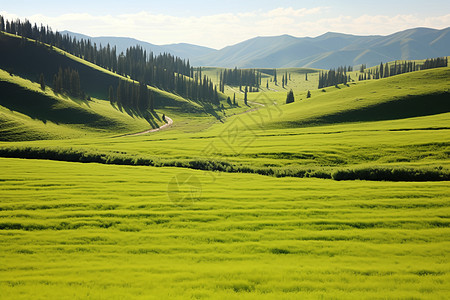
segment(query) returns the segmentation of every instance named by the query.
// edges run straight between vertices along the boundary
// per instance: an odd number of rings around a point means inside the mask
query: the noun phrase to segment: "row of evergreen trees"
[[[360,73],[358,77],[358,81],[384,78],[415,71],[449,66],[447,57],[438,57],[440,58],[427,59],[422,65],[418,64],[414,61],[396,61],[392,63],[381,64],[375,68],[366,69],[366,65],[362,64],[360,68]],[[327,72],[319,74],[319,88],[322,88],[339,84],[345,84],[352,79],[347,75],[346,70],[350,71],[353,69],[345,67],[340,67],[336,70],[332,69]]]
[[[56,93],[66,93],[74,97],[84,97],[84,94],[81,89],[80,82],[80,77],[78,71],[70,68],[66,68],[63,70],[60,66],[58,73],[54,75],[53,82],[53,88]],[[42,89],[43,81],[43,75],[41,75],[40,81]],[[45,83],[44,86],[45,88]]]
[[[28,20],[21,22],[19,19],[14,21],[9,21],[0,16],[0,30],[26,37],[60,48],[74,55],[117,73],[122,75],[127,76],[144,84],[160,88],[161,89],[177,93],[182,96],[197,101],[206,101],[212,103],[218,102],[218,97],[215,86],[211,83],[211,79],[203,78],[200,74],[199,78],[194,79],[194,70],[190,65],[189,60],[187,61],[167,53],[156,55],[149,53],[140,46],[130,47],[123,53],[117,54],[116,47],[112,47],[108,44],[106,47],[98,46],[89,40],[79,39],[73,38],[67,34],[63,35],[58,32],[53,32],[51,28],[43,26],[32,25]]]
[[[321,72],[319,75],[319,83],[318,88],[320,89],[322,88],[340,84],[345,84],[349,81],[349,77],[347,74],[348,67],[342,66],[335,69],[331,69],[327,72]]]
[[[424,70],[427,69],[443,67],[447,67],[448,65],[448,58],[446,57],[440,57],[432,59],[427,59],[422,66],[421,70],[422,69]]]
[[[154,104],[153,93],[149,90],[145,84],[119,80],[117,88],[109,87],[109,99],[112,104],[116,104],[120,107],[127,107],[135,109],[139,111],[154,110]]]
[[[225,69],[220,72],[219,85],[219,91],[224,92],[225,85],[238,86],[241,91],[242,86],[254,87],[258,90],[261,83],[261,72],[254,69],[239,69],[236,67],[233,69]]]
[[[396,61],[392,64],[393,63],[380,64],[377,68],[373,69],[362,69],[363,74],[359,74],[359,80],[376,79],[385,78],[401,74],[422,70],[434,68],[445,67],[448,65],[447,57],[438,57],[440,58],[427,59],[422,65],[418,64],[414,61]]]

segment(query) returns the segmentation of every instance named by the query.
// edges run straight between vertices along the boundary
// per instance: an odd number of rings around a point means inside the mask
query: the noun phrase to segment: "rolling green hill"
[[[291,127],[295,127],[316,124],[329,124],[347,122],[357,122],[399,119],[437,114],[450,112],[450,67],[433,70],[421,71],[378,80],[353,83],[348,86],[330,87],[323,90],[316,90],[312,92],[312,98],[306,99],[305,92],[297,92],[296,96],[299,101],[282,107],[282,117],[269,121]],[[282,94],[277,100],[283,102]],[[276,94],[269,94],[275,98]]]
[[[108,99],[109,86],[117,86],[119,78],[129,80],[124,77],[79,58],[57,48],[28,39],[2,32],[0,35],[0,68],[36,82],[42,72],[46,82],[49,86],[53,81],[53,77],[58,71],[61,66],[62,69],[69,67],[78,71],[80,76],[81,86],[85,93],[93,97],[100,99]],[[194,108],[199,108],[199,105],[174,94],[152,87],[148,87],[154,94],[155,107],[162,107],[173,106],[178,107],[182,106]]]
[[[12,76],[0,69],[0,140],[7,141],[27,140],[73,138],[96,135],[115,135],[121,133],[126,133],[142,131],[152,127],[159,127],[160,119],[147,117],[146,119],[131,112],[122,112],[111,106],[109,102],[100,100],[94,98],[90,101],[72,98],[65,95],[56,94],[48,86],[43,92],[38,84],[17,76]]]
[[[9,62],[1,55],[2,65],[16,68],[8,72],[0,69],[0,254],[0,293],[2,298],[19,299],[49,298],[166,299],[335,299],[427,299],[446,298],[450,273],[449,255],[450,177],[450,67],[408,73],[383,79],[357,82],[317,90],[318,71],[311,69],[282,69],[279,75],[287,71],[293,75],[286,88],[271,82],[266,89],[264,80],[272,78],[271,70],[264,70],[262,90],[248,94],[248,106],[243,103],[243,94],[234,87],[226,87],[226,95],[237,95],[238,106],[226,104],[217,119],[202,111],[199,105],[156,89],[164,112],[174,120],[173,127],[143,135],[126,135],[162,124],[157,115],[148,121],[132,111],[121,111],[107,101],[91,97],[91,101],[67,97],[16,74],[32,79],[42,71],[50,73],[61,63],[77,67],[91,96],[104,93],[103,88],[120,76],[56,49],[12,36],[2,35],[0,44],[14,47],[0,50],[15,62]],[[285,105],[286,92],[293,88],[296,102]],[[204,73],[216,80],[219,68],[205,68]],[[306,89],[311,90],[312,97],[306,98]]]
[[[92,157],[93,161],[107,162],[96,158],[97,153],[108,156],[117,151],[123,154],[117,159],[122,163],[181,167],[232,172],[245,172],[279,176],[307,176],[331,178],[334,172],[350,168],[381,169],[407,169],[406,173],[426,174],[429,169],[439,175],[443,167],[445,175],[449,166],[447,160],[448,142],[445,138],[449,130],[448,80],[450,68],[441,68],[400,75],[380,80],[366,81],[353,84],[312,91],[312,97],[307,100],[304,93],[296,92],[296,102],[287,105],[283,104],[286,96],[284,92],[249,93],[249,108],[240,103],[240,108],[249,111],[245,114],[226,110],[227,119],[223,123],[206,118],[198,118],[196,130],[188,130],[192,123],[180,122],[165,132],[139,137],[126,137],[114,140],[102,138],[74,141],[33,142],[33,149],[25,149],[28,143],[0,144],[0,148],[11,147],[15,149],[2,155],[23,157],[51,158],[53,149],[69,153],[73,152],[76,157]]]

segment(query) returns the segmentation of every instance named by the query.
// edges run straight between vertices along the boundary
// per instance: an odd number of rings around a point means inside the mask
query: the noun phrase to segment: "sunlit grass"
[[[176,168],[128,167],[13,159],[0,159],[3,172],[0,176],[1,195],[0,210],[0,253],[1,258],[0,281],[2,293],[7,298],[28,298],[37,292],[42,297],[83,298],[136,298],[180,297],[215,298],[257,297],[262,298],[322,297],[405,298],[444,298],[448,291],[448,246],[449,184],[445,182],[431,183],[343,182],[315,179],[281,179],[256,175],[216,173],[188,170],[183,171],[198,178],[202,189],[200,197],[175,206],[167,196],[168,182],[181,171]]]

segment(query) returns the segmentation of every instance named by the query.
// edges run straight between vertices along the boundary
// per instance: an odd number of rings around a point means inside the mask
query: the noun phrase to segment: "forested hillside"
[[[0,38],[0,68],[8,70],[12,73],[16,72],[21,76],[31,79],[39,78],[41,72],[50,86],[56,73],[57,74],[60,67],[69,67],[79,72],[81,84],[86,93],[100,98],[107,99],[111,96],[110,91],[111,86],[116,92],[119,87],[119,77],[110,77],[111,73],[127,77],[141,84],[148,85],[180,96],[198,102],[219,105],[219,100],[225,98],[217,90],[210,79],[193,70],[189,62],[168,54],[161,54],[156,56],[152,53],[148,53],[139,46],[128,48],[125,53],[116,53],[116,47],[108,45],[104,47],[91,44],[90,40],[78,40],[67,35],[62,35],[58,32],[53,32],[49,27],[33,25],[28,21],[5,21],[1,16],[0,23],[0,29],[10,34],[2,34]],[[58,55],[53,51],[55,47],[61,49],[81,59],[85,60],[110,71],[96,77],[95,84],[88,73],[92,70],[74,61],[69,61],[65,59],[66,54]],[[174,105],[173,101],[158,100],[159,97],[155,97],[155,105]],[[115,101],[119,101],[121,92],[117,92]],[[130,100],[123,101],[123,105],[129,105]],[[22,37],[18,39],[15,35]]]

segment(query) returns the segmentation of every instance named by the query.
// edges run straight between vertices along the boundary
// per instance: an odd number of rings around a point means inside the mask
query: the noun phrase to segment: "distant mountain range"
[[[211,48],[184,43],[173,44],[163,45],[157,45],[142,41],[133,38],[123,37],[91,37],[83,34],[66,31],[62,31],[61,34],[67,34],[78,39],[88,39],[92,42],[97,44],[98,47],[100,45],[105,46],[109,43],[111,46],[115,45],[117,49],[117,54],[124,52],[128,48],[132,46],[140,45],[148,52],[152,52],[156,54],[163,53],[170,53],[181,58],[192,59],[217,51],[217,50]]]
[[[314,38],[305,37],[299,38],[288,35],[268,37],[257,37],[219,50],[185,43],[165,45],[156,45],[130,38],[116,37],[92,37],[66,31],[61,32],[80,38],[89,39],[93,42],[104,45],[108,44],[117,46],[118,53],[131,46],[140,45],[148,51],[152,51],[157,54],[166,52],[190,60],[192,66],[204,66],[252,68],[269,68],[298,67],[321,68],[326,69],[343,65],[349,65],[353,66],[363,64],[371,66],[384,62],[396,60],[422,59],[450,55],[450,27],[440,30],[425,28],[418,28],[410,29],[385,36],[360,36],[330,32]]]

